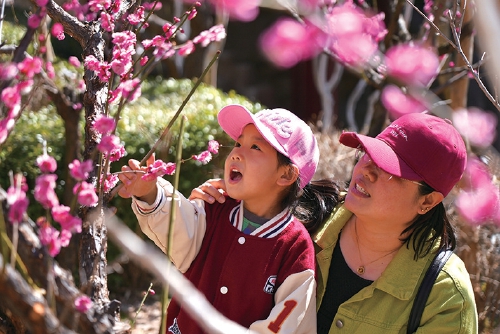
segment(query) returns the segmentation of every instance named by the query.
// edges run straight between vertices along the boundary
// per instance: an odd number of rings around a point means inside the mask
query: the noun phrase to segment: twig
[[[178,187],[180,176],[180,169],[182,161],[182,141],[186,119],[184,115],[181,119],[181,123],[180,127],[179,138],[177,147],[176,162],[176,168],[173,183],[172,197],[172,201],[170,207],[169,225],[168,232],[168,237],[166,251],[167,258],[171,258],[170,257],[172,251],[174,226],[175,216],[175,208],[174,201]],[[166,284],[163,290],[162,303],[161,333],[166,333],[167,306],[168,302],[168,294],[169,286]]]
[[[457,31],[456,27],[452,19],[450,11],[448,13],[450,20],[451,30],[454,37],[458,45],[456,48],[457,52],[460,54],[473,76],[480,88],[486,96],[491,103],[500,111],[500,105],[490,93],[479,76],[479,70],[475,71],[472,65],[465,54],[460,44],[460,40]]]
[[[218,50],[208,65],[204,70],[201,75],[193,86],[191,90],[179,108],[158,139],[148,153],[144,157],[141,161],[139,165],[143,165],[155,151],[160,144],[160,143],[167,135],[171,127],[184,108],[187,103],[198,87],[201,83],[204,77],[208,72],[208,71],[212,66],[218,58],[221,52],[222,51]]]
[[[146,292],[140,304],[138,309],[135,314],[134,318],[132,321],[131,327],[132,329],[135,327],[135,323],[138,315],[140,313],[141,309],[144,304],[146,299],[150,292],[153,285],[153,283],[150,283],[149,287]]]
[[[433,27],[439,34],[441,36],[451,45],[456,49],[457,49],[457,47],[454,42],[447,37],[436,25],[432,20],[431,20],[414,5],[411,1],[412,0],[406,0],[407,3],[413,7],[415,11],[416,11]]]

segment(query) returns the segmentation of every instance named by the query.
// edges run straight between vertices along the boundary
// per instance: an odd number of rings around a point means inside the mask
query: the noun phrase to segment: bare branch
[[[62,24],[67,34],[79,42],[82,47],[83,47],[89,37],[89,32],[85,25],[67,12],[53,0],[51,0],[47,3],[46,10],[47,8],[47,13],[53,20]],[[31,0],[32,4],[37,7],[35,0]]]

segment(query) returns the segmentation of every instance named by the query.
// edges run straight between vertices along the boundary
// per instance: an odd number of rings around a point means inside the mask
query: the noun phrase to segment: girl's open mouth
[[[237,181],[241,180],[242,176],[242,175],[238,170],[234,169],[233,168],[230,172],[229,177],[231,181]]]

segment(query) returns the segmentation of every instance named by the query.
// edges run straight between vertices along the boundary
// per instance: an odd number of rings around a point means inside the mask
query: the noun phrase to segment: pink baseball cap
[[[311,129],[305,122],[288,110],[279,108],[262,110],[254,114],[243,106],[234,104],[222,108],[218,114],[218,121],[223,130],[234,140],[238,140],[245,126],[249,124],[254,124],[260,133],[265,139],[269,143],[279,152],[290,159],[299,169],[300,184],[300,188],[304,188],[311,180],[317,168],[319,157],[319,150],[316,139]]]
[[[378,167],[390,174],[413,181],[423,181],[435,190],[446,196],[462,176],[466,166],[467,154],[464,142],[457,130],[452,126],[450,121],[432,115],[420,113],[411,113],[400,117],[392,123],[378,135],[374,138],[350,132],[343,132],[339,139],[342,144],[355,148],[361,145]]]

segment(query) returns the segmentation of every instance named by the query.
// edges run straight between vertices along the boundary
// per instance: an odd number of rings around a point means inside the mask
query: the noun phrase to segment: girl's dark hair
[[[425,214],[420,215],[414,220],[412,224],[405,229],[402,233],[402,235],[410,231],[412,232],[405,238],[401,240],[408,245],[409,248],[411,244],[415,252],[414,258],[416,260],[421,257],[425,257],[430,252],[435,241],[440,237],[439,250],[443,249],[448,250],[454,250],[456,246],[456,238],[454,229],[447,216],[446,210],[443,203],[441,202]],[[426,195],[431,193],[435,190],[425,183],[419,187],[419,191],[420,195]]]
[[[292,214],[304,224],[309,233],[315,232],[322,222],[330,215],[337,204],[341,201],[341,197],[340,193],[344,190],[344,187],[339,185],[336,181],[326,179],[317,181],[312,181],[300,190],[300,177],[296,181],[287,192],[286,196],[282,199],[281,204],[283,208],[290,206],[292,209]],[[278,165],[280,166],[292,164],[291,160],[278,152]]]

